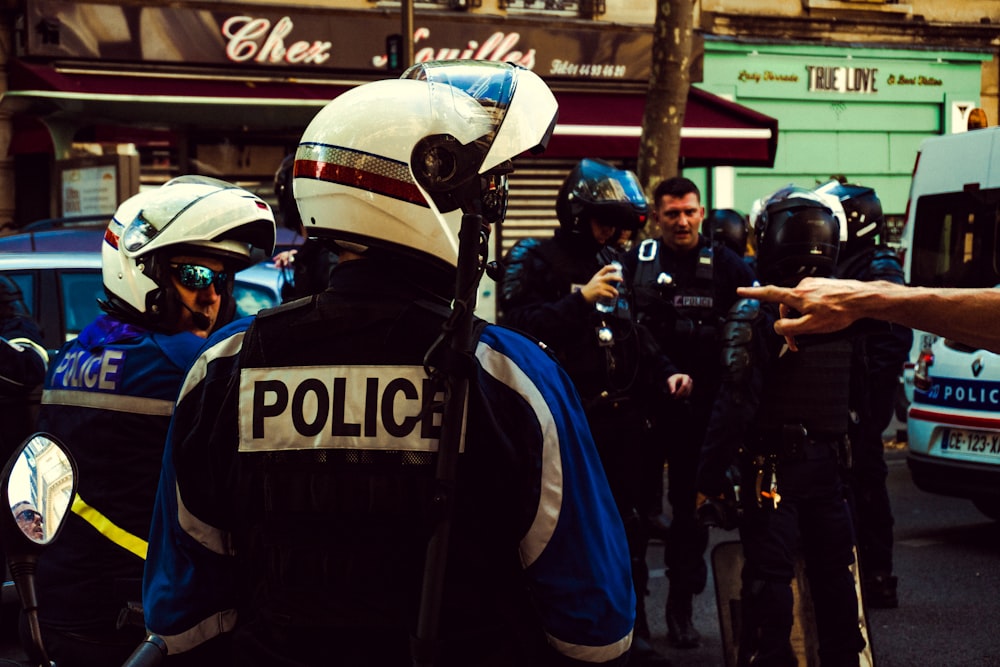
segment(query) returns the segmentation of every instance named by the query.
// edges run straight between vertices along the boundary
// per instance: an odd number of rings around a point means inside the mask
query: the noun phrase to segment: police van
[[[904,377],[910,402],[907,422],[909,451],[907,461],[914,483],[924,491],[971,499],[982,513],[1000,521],[1000,356],[949,339],[914,330],[914,348]],[[994,287],[1000,285],[1000,126],[928,138],[921,144],[915,164],[902,243],[907,284],[932,287]]]

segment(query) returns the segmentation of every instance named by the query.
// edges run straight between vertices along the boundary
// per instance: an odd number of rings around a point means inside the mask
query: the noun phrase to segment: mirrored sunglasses
[[[181,285],[189,289],[197,290],[204,289],[214,284],[217,291],[221,291],[230,276],[226,271],[216,271],[204,266],[193,264],[170,264],[175,276]]]
[[[34,521],[36,517],[43,521],[42,515],[38,512],[30,509],[26,509],[18,513],[16,516],[17,519],[24,522],[29,522]]]

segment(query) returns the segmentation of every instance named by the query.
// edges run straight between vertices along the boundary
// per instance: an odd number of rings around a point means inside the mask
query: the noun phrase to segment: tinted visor
[[[507,63],[480,61],[434,61],[415,65],[406,70],[399,78],[427,81],[437,92],[442,85],[457,89],[477,102],[485,112],[491,123],[491,127],[482,127],[482,115],[478,113],[469,121],[486,131],[474,140],[481,155],[485,157],[497,134],[513,98],[517,71],[514,67]],[[454,108],[461,108],[462,104],[456,104]]]

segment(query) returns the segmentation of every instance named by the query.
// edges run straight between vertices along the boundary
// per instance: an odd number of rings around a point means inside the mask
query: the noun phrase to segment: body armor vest
[[[802,424],[812,437],[835,437],[846,433],[849,417],[848,395],[851,364],[851,344],[847,339],[801,348],[798,353],[787,352],[776,359],[768,373],[762,395],[756,425],[758,431],[765,434],[779,432],[787,425]]]
[[[719,313],[715,303],[714,276],[714,254],[710,245],[699,248],[698,262],[692,279],[676,276],[662,264],[658,251],[660,241],[648,238],[640,245],[636,274],[634,279],[636,308],[642,314],[640,321],[648,326],[659,336],[679,342],[694,340],[716,340],[719,335],[724,313]]]

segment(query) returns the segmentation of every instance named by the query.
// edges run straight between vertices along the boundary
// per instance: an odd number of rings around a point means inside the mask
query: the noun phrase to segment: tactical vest
[[[769,370],[761,398],[755,429],[764,434],[780,433],[787,425],[803,425],[811,437],[834,439],[846,433],[849,419],[848,395],[851,366],[851,344],[847,339],[801,348],[799,352],[787,352],[776,359]]]
[[[687,341],[717,341],[725,313],[721,313],[715,304],[714,265],[714,253],[711,246],[701,246],[693,281],[676,284],[676,277],[672,276],[673,284],[660,284],[660,276],[665,273],[658,255],[660,241],[656,239],[646,239],[640,244],[634,281],[635,291],[635,304],[640,322],[652,329],[658,338],[681,344]]]
[[[241,434],[239,482],[241,498],[254,500],[240,509],[248,542],[237,547],[251,554],[249,578],[256,593],[250,605],[275,643],[336,652],[337,642],[375,635],[384,637],[386,646],[412,632],[418,609],[426,547],[437,517],[433,500],[436,453],[443,397],[423,374],[424,355],[440,333],[448,308],[434,304],[408,303],[352,293],[330,299],[329,293],[261,313],[245,335],[241,357],[240,420],[250,419],[254,428],[274,430],[273,442],[254,452]],[[478,594],[484,584],[469,582],[450,592],[443,628],[458,628],[461,638],[447,641],[457,653],[483,652],[502,642],[497,629],[504,615],[514,615],[504,599],[484,613]],[[517,554],[498,542],[467,549],[462,508],[458,508],[452,535],[453,554],[448,563],[450,580],[462,581],[472,567],[492,570],[497,578],[485,585],[508,586],[513,596],[518,584],[505,580],[520,568],[507,560]],[[302,437],[320,444],[307,450],[294,448]],[[374,665],[384,646],[371,646]]]

